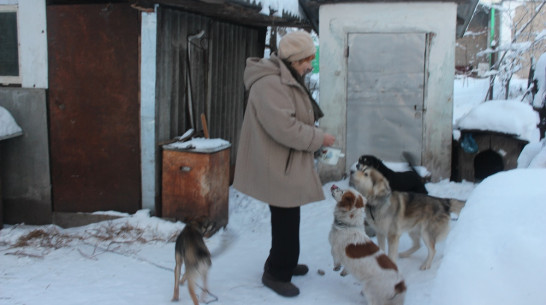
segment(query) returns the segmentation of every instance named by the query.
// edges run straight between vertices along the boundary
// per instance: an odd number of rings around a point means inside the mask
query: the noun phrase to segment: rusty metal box
[[[225,227],[228,222],[230,155],[230,144],[210,149],[177,149],[168,145],[163,146],[162,177],[162,217],[184,221],[194,217],[205,216],[216,222],[216,228]]]

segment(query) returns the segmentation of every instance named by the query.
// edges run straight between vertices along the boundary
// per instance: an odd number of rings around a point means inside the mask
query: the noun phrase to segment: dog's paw
[[[333,270],[337,272],[337,271],[341,270],[341,265],[335,265],[333,269]]]
[[[173,296],[171,300],[172,302],[176,302],[179,301],[179,289],[176,289],[179,287],[176,287],[173,293]]]
[[[422,271],[430,269],[431,265],[426,263],[427,262],[423,263],[420,267],[420,270],[424,270]]]
[[[348,271],[347,273],[346,269],[342,269],[344,270],[340,273],[340,276],[344,277],[348,275]]]
[[[406,258],[410,257],[411,254],[406,252],[401,252],[403,253],[399,253],[399,257],[402,258]]]

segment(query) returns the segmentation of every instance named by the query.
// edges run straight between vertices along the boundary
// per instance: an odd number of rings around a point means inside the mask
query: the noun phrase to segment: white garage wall
[[[431,173],[434,181],[449,178],[451,170],[451,154],[454,66],[457,4],[441,2],[413,3],[356,3],[321,5],[320,12],[320,103],[326,115],[320,122],[320,126],[337,137],[335,145],[345,150],[347,137],[346,114],[347,59],[345,55],[348,33],[402,33],[423,32],[432,34],[427,75],[427,86],[425,90],[425,103],[422,163]],[[341,178],[349,166],[343,158],[336,166],[320,164],[319,170],[322,181],[329,181]]]

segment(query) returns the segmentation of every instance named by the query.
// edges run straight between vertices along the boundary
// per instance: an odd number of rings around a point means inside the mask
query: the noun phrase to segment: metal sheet
[[[215,222],[217,228],[224,227],[228,224],[229,196],[229,147],[212,153],[199,153],[166,149],[163,152],[162,175],[162,217],[172,218],[183,221],[204,215]]]
[[[192,83],[193,115],[196,131],[202,130],[200,114],[205,113],[211,138],[222,138],[232,143],[231,156],[230,161],[234,165],[239,133],[245,108],[245,91],[243,83],[243,74],[247,57],[263,55],[266,28],[255,28],[232,23],[223,22],[217,19],[160,6],[158,13],[158,63],[157,68],[158,138],[159,142],[181,135],[191,127],[190,116],[187,103],[187,69],[186,58],[188,49],[191,48],[192,58],[190,63]],[[205,31],[203,38],[198,44],[188,44],[187,37],[198,33],[203,30]]]
[[[8,88],[0,88],[0,106],[8,110],[23,131],[24,136],[14,138],[1,143],[0,168],[2,172],[1,193],[3,204],[4,221],[8,223],[45,224],[51,223],[52,202],[51,197],[50,163],[47,119],[46,90],[42,89],[16,88],[10,87]]]
[[[49,98],[51,165],[51,171],[54,212],[89,212],[101,210],[114,210],[133,213],[140,208],[141,191],[139,125],[139,44],[139,20],[138,11],[133,9],[127,4],[102,4],[98,5],[51,5],[47,7],[49,70]]]
[[[425,78],[426,40],[426,33],[352,33],[348,35],[347,124],[347,167],[351,166],[363,154],[372,154],[388,161],[400,161],[402,151],[408,151],[415,156],[417,164],[421,164],[421,159],[423,131],[423,113]]]

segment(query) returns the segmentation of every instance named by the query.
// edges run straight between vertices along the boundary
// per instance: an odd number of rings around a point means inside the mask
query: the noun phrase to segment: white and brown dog
[[[334,270],[337,271],[344,267],[341,276],[349,273],[362,282],[363,286],[363,292],[367,300],[368,305],[400,305],[404,303],[406,288],[405,282],[396,265],[366,234],[364,230],[364,223],[366,199],[359,192],[349,189],[345,191],[334,185],[331,188],[332,195],[337,202],[334,212],[334,222],[328,237],[334,262]]]

